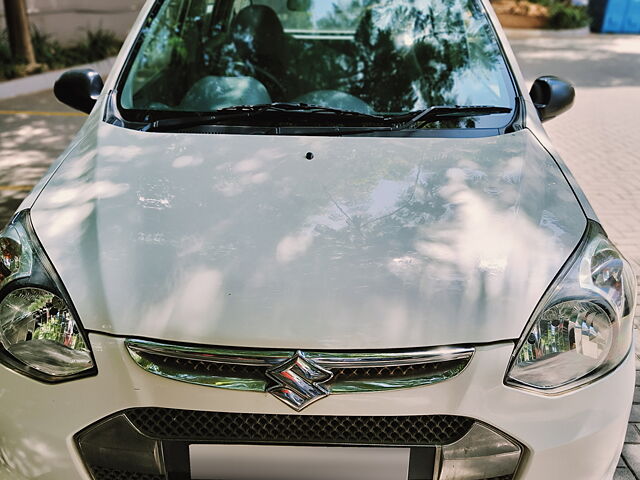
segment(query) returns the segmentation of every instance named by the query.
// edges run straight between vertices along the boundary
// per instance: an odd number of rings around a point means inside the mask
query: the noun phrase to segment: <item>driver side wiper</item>
[[[179,129],[207,125],[213,125],[243,118],[250,118],[265,113],[290,113],[303,112],[307,114],[333,115],[377,122],[383,124],[389,121],[391,117],[315,105],[300,103],[288,103],[280,102],[278,103],[251,105],[241,105],[223,108],[206,115],[192,115],[156,120],[145,125],[139,130],[144,131],[170,131],[174,129]]]

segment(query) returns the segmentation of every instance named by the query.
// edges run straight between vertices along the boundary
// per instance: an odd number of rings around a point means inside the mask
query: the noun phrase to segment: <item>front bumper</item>
[[[515,478],[519,480],[557,479],[608,480],[612,477],[621,450],[633,395],[635,372],[634,356],[630,355],[616,370],[601,380],[578,390],[557,396],[546,396],[508,387],[503,384],[504,372],[514,345],[508,342],[478,348],[469,366],[458,376],[440,384],[397,391],[332,395],[308,407],[302,415],[375,416],[423,415],[441,414],[469,417],[495,428],[519,442],[525,450]],[[140,369],[128,356],[122,339],[94,334],[90,337],[99,371],[98,376],[57,385],[45,385],[0,367],[0,480],[90,480],[73,437],[87,427],[117,412],[137,407],[157,407],[204,411],[291,415],[292,411],[270,394],[225,390],[187,384],[155,376]]]

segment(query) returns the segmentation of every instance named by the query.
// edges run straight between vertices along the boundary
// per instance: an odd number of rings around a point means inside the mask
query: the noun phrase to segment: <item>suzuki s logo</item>
[[[319,366],[304,356],[303,352],[297,351],[290,359],[283,363],[267,370],[266,375],[276,383],[266,390],[292,408],[299,411],[316,401],[328,395],[329,391],[322,385],[334,376],[330,371]]]

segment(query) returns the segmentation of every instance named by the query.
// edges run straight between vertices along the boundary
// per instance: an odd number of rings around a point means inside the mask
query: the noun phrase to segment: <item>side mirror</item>
[[[532,86],[530,93],[532,99],[538,112],[540,118],[542,122],[552,119],[570,109],[573,104],[575,97],[575,90],[572,84],[564,80],[554,76],[544,76],[538,78]]]
[[[68,71],[61,75],[54,85],[54,94],[59,101],[73,108],[89,114],[94,106],[104,86],[103,81],[99,74],[95,71],[91,69],[80,69]]]

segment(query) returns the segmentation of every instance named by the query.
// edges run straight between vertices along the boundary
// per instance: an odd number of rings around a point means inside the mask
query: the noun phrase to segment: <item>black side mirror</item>
[[[575,90],[571,83],[554,76],[544,76],[537,79],[532,86],[530,93],[532,99],[538,112],[540,118],[542,122],[552,119],[570,109],[573,104],[575,97]]]
[[[90,113],[94,106],[104,86],[103,81],[99,74],[95,71],[91,69],[80,69],[68,71],[61,75],[54,85],[54,93],[57,99],[68,106],[86,113]]]

